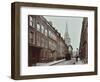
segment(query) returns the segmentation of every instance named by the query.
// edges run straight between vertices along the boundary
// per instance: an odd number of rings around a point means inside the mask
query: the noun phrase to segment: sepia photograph
[[[24,2],[15,2],[11,4],[13,6],[11,7],[12,13],[11,11],[12,16],[11,21],[12,19],[11,34],[12,39],[11,45],[12,43],[11,62],[11,75],[12,79],[30,79],[47,78],[62,77],[92,75],[97,75],[97,30],[98,32],[97,25],[97,7],[89,6],[68,5],[54,4],[31,3]]]
[[[57,16],[39,15],[28,15],[28,66],[47,66],[64,65],[78,65],[87,64],[88,62],[88,17],[84,17],[64,16]]]

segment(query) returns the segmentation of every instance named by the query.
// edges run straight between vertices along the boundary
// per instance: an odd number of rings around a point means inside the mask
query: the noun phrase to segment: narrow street
[[[71,58],[71,60],[66,60],[64,59],[60,60],[47,63],[37,63],[37,66],[50,66],[63,65],[72,65],[83,64],[81,60],[79,59],[78,59],[77,63],[75,58]]]
[[[65,60],[61,62],[54,64],[52,65],[72,65],[83,64],[81,60],[78,60],[77,63],[75,58],[70,59],[72,60],[66,60],[68,61]]]

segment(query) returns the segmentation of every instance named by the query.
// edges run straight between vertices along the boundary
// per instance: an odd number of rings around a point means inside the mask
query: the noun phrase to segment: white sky
[[[48,21],[52,21],[53,25],[53,27],[55,27],[58,31],[59,32],[60,32],[62,37],[64,37],[66,25],[67,22],[67,24],[69,36],[71,39],[71,44],[74,50],[76,50],[76,48],[79,48],[80,38],[81,31],[83,18],[81,17],[69,17],[65,16],[67,17],[53,16],[44,16]]]

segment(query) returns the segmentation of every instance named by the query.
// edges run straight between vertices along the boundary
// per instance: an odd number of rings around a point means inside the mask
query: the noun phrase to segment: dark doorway
[[[41,48],[30,46],[28,48],[28,66],[36,66],[36,63],[40,62],[39,61],[40,56]]]

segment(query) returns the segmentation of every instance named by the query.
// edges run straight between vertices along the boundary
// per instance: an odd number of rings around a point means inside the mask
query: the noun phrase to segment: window
[[[33,33],[31,32],[30,31],[29,36],[30,43],[33,43]]]
[[[37,23],[37,31],[40,31],[40,25],[41,24]]]
[[[29,16],[29,24],[31,27],[35,27],[35,18],[31,16]]]
[[[45,36],[47,36],[47,29],[45,29]]]
[[[37,39],[37,46],[40,46],[40,36],[38,34]]]
[[[33,32],[33,44],[35,44],[35,32]]]
[[[44,47],[44,38],[41,38],[42,42],[41,40],[41,46]]]
[[[56,40],[56,36],[53,32],[49,31],[49,37],[55,40]]]
[[[44,26],[42,24],[41,28],[41,32],[44,33]]]
[[[49,37],[51,37],[51,31],[49,31]]]
[[[29,35],[29,39],[30,43],[35,44],[35,33],[34,32],[30,32]]]
[[[51,41],[49,41],[49,47],[51,50]]]
[[[52,41],[51,39],[49,42],[49,48],[53,50],[55,48],[53,47],[54,45]]]
[[[52,37],[52,39],[56,40],[56,35],[53,34]]]
[[[45,38],[45,48],[48,48],[48,42]]]
[[[58,45],[54,42],[53,46],[56,51],[57,46]]]
[[[33,20],[31,16],[29,16],[29,25],[32,26],[33,26]]]

